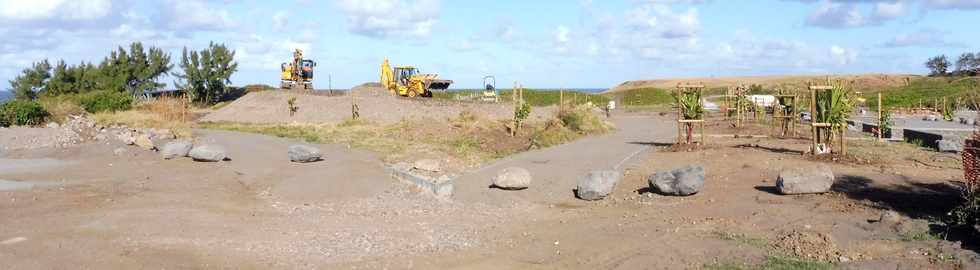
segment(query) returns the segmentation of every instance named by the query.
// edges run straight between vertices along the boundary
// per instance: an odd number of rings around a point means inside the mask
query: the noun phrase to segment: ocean
[[[12,99],[13,97],[13,93],[8,91],[0,91],[0,102],[3,102],[9,99]]]

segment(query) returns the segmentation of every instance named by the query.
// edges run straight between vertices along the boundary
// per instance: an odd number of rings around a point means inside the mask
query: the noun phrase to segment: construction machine
[[[293,60],[289,63],[281,63],[281,82],[280,87],[283,89],[300,89],[309,90],[313,89],[313,69],[317,63],[309,59],[304,59],[302,50],[296,49],[293,54]]]
[[[495,77],[491,75],[492,76],[485,76],[483,79],[484,91],[483,89],[481,99],[485,102],[499,102],[499,95],[496,89],[495,82]]]
[[[415,97],[432,97],[432,90],[445,90],[454,82],[451,80],[438,79],[438,75],[434,74],[421,74],[416,67],[408,66],[401,66],[391,67],[388,59],[385,59],[381,67],[381,74],[380,83],[392,93],[400,96]]]

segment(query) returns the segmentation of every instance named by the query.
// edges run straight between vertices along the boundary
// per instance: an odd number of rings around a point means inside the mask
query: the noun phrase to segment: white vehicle
[[[771,95],[748,95],[747,98],[748,99],[752,102],[758,106],[767,107],[769,107],[775,104],[776,100],[775,96]]]

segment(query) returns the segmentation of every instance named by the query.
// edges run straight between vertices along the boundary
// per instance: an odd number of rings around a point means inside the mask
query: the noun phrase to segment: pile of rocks
[[[194,161],[209,162],[216,162],[230,159],[229,158],[224,148],[218,145],[204,144],[195,146],[190,140],[175,140],[164,144],[161,150],[161,154],[164,159],[172,159],[180,157],[191,157]]]

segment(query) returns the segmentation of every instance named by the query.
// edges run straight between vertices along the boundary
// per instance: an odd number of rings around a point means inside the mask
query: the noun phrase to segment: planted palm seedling
[[[698,120],[702,119],[704,112],[703,104],[701,102],[701,91],[679,91],[677,97],[677,101],[681,111],[681,116],[683,120]],[[694,122],[683,122],[686,133],[686,142],[691,143],[693,139]]]

